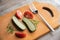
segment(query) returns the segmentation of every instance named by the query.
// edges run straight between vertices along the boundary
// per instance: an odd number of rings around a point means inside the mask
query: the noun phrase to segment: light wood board
[[[7,26],[10,22],[12,17],[16,12],[16,10],[20,10],[23,14],[25,12],[23,11],[29,10],[29,5],[24,5],[26,6],[23,6],[19,8],[17,8],[17,9],[12,11],[7,14],[4,15],[0,17],[0,35],[3,39],[4,40],[34,40],[39,37],[49,32],[50,31],[46,25],[44,23],[40,17],[39,19],[39,16],[34,15],[34,19],[38,20],[39,22],[39,23],[36,27],[36,31],[32,33],[30,33],[27,29],[23,31],[23,32],[27,34],[25,38],[17,38],[14,33],[16,32],[16,31],[12,34],[8,34],[6,30],[8,29],[6,28]],[[53,28],[57,28],[59,24],[57,22],[59,18],[59,13],[56,8],[52,5],[51,4],[43,3],[33,2],[33,3],[35,6],[43,16]],[[43,7],[47,7],[51,9],[53,11],[54,17],[51,17],[51,16],[48,11],[47,11],[41,8]],[[18,31],[18,30],[17,29],[17,31]]]

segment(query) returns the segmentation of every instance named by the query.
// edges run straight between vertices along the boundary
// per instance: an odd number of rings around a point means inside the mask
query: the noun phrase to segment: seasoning
[[[8,24],[7,29],[8,34],[9,33],[13,33],[14,31],[14,29],[11,24]]]
[[[36,26],[37,26],[37,25],[39,22],[40,21],[30,19],[32,23]]]

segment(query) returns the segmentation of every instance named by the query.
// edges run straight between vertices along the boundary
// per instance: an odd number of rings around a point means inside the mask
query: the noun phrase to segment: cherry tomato
[[[28,10],[24,12],[24,16],[27,18],[32,19],[33,17],[33,13],[30,11]]]
[[[15,35],[20,38],[22,38],[26,37],[26,34],[21,32],[16,32]]]
[[[22,19],[22,17],[23,17],[21,12],[18,10],[17,9],[16,16],[18,19]]]

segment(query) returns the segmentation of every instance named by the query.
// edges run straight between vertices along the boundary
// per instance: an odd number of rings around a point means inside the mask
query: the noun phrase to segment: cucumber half
[[[14,15],[12,19],[13,21],[21,30],[25,30],[26,29],[25,25],[23,25]]]
[[[27,18],[23,18],[23,22],[27,25],[28,29],[32,32],[36,30],[36,26],[28,19]]]

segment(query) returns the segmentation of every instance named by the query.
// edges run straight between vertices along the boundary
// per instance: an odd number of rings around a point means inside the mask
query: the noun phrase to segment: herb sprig
[[[13,33],[14,31],[14,29],[11,24],[8,24],[7,29],[8,34],[9,33]]]
[[[40,21],[30,19],[32,23],[36,26],[37,26],[37,25],[39,22]]]

